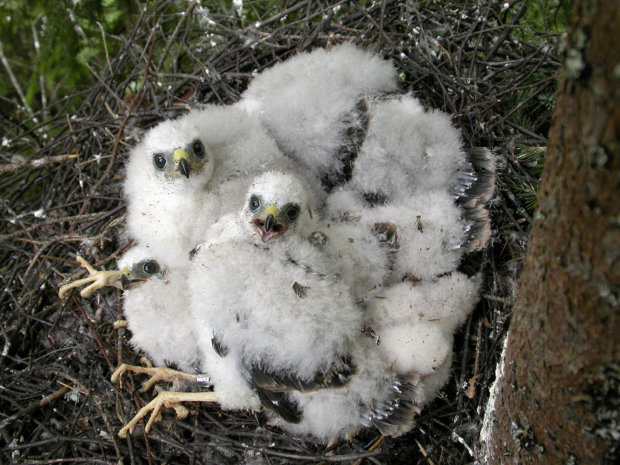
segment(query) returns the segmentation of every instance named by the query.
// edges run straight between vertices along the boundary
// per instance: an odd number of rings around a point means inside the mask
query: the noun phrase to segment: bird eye
[[[288,220],[293,221],[299,216],[300,211],[300,207],[296,204],[293,204],[288,207],[286,213]]]
[[[198,158],[203,158],[205,155],[205,151],[203,143],[199,140],[197,139],[193,141],[191,146],[193,154]]]
[[[251,211],[256,211],[260,206],[260,201],[257,196],[254,195],[250,197],[249,203],[249,207]]]
[[[166,167],[167,161],[164,155],[160,153],[157,153],[153,155],[153,162],[156,168],[161,171],[162,170]]]
[[[149,260],[144,263],[142,267],[144,273],[149,276],[156,274],[159,270],[159,266],[158,263],[152,260]]]

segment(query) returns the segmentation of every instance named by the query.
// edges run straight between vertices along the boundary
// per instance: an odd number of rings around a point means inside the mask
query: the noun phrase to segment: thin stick
[[[13,85],[26,111],[31,118],[35,116],[31,108],[28,104],[22,89],[18,82],[6,57],[3,51],[2,43],[0,41],[0,60],[5,68]]]
[[[64,154],[62,155],[49,156],[25,162],[0,165],[0,174],[12,173],[29,168],[40,168],[40,167],[55,163],[61,163],[70,160],[77,159],[79,155],[73,154]]]

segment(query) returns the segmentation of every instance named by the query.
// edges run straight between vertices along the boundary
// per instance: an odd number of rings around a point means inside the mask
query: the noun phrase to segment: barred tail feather
[[[392,387],[394,395],[390,397],[390,402],[377,408],[370,413],[367,418],[370,424],[378,429],[382,435],[387,436],[397,437],[410,431],[415,425],[415,417],[419,414],[421,410],[414,401],[418,396],[416,391],[416,387],[419,381],[417,376],[413,376],[398,375],[396,382]]]
[[[467,150],[468,161],[471,168],[460,173],[455,192],[458,204],[463,208],[465,217],[468,222],[468,226],[463,238],[462,247],[471,252],[483,249],[491,236],[491,223],[487,205],[494,193],[496,172],[495,157],[489,149],[479,147]]]

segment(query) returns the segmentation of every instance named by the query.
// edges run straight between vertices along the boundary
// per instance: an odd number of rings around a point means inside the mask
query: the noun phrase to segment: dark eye
[[[197,139],[191,143],[193,144],[191,145],[193,154],[198,158],[203,158],[205,155],[205,151],[204,146],[200,140]]]
[[[251,211],[256,211],[260,206],[260,201],[257,196],[254,196],[254,195],[250,197],[249,203],[249,207]]]
[[[158,170],[162,170],[166,167],[167,161],[164,155],[160,153],[157,153],[153,155],[153,162],[155,166]]]
[[[159,272],[159,267],[158,263],[152,260],[148,260],[150,261],[146,261],[143,265],[142,268],[145,274],[150,276],[155,274]]]
[[[299,216],[300,208],[297,204],[293,204],[288,207],[288,208],[286,212],[287,217],[290,221],[294,221]]]

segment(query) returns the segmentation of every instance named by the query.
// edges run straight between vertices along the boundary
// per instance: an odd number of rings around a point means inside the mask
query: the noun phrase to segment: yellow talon
[[[144,430],[147,434],[151,429],[154,423],[160,418],[163,407],[174,408],[178,419],[184,419],[189,413],[185,407],[179,404],[182,402],[216,402],[217,398],[215,392],[178,392],[164,391],[157,396],[145,406],[141,408],[131,421],[126,424],[118,433],[119,437],[124,438],[129,434],[133,433],[138,422],[150,412],[152,412],[146,425]]]
[[[89,297],[97,290],[107,286],[115,287],[122,290],[121,280],[122,272],[118,270],[109,271],[103,270],[97,270],[81,256],[77,256],[76,258],[79,264],[88,271],[89,276],[85,278],[79,279],[62,286],[59,290],[58,294],[61,299],[65,299],[68,293],[71,289],[87,284],[91,283],[79,293],[84,299]]]

